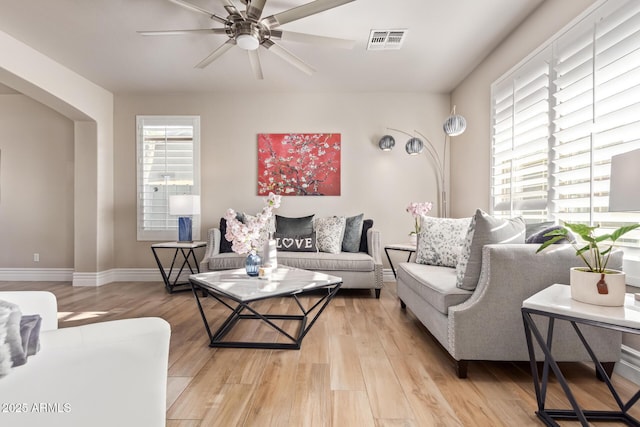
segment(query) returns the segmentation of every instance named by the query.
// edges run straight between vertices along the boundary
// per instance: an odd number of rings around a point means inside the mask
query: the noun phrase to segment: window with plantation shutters
[[[523,215],[528,222],[551,220],[601,225],[605,230],[640,221],[640,214],[608,212],[610,162],[613,155],[640,148],[640,2],[629,0],[611,0],[603,2],[586,17],[554,39],[549,44],[492,86],[492,200],[494,214],[501,216]],[[640,246],[640,232],[625,235],[623,245]]]
[[[533,220],[546,215],[548,191],[548,147],[549,125],[549,61],[542,55],[520,69],[517,75],[494,88],[492,189],[493,193],[493,211],[496,216],[510,217],[514,214]]]
[[[176,240],[178,226],[177,217],[169,215],[169,196],[174,195],[190,194],[199,195],[199,116],[137,116],[137,193],[138,197],[137,210],[137,240]],[[197,216],[193,222],[193,231],[194,239],[199,239],[199,222]]]

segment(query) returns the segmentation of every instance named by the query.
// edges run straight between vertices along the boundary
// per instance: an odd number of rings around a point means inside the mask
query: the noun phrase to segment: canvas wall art
[[[267,195],[271,192],[282,195],[289,196],[299,195],[332,196],[340,195],[341,169],[341,134],[331,133],[285,133],[281,134],[258,134],[258,195]]]

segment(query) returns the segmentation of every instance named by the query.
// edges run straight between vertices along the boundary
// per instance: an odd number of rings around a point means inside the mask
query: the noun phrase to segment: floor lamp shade
[[[405,148],[406,152],[410,155],[416,155],[420,154],[423,150],[424,148],[424,144],[419,138],[413,137],[412,138],[408,140],[405,146]]]
[[[609,212],[640,212],[640,149],[636,150],[613,156],[611,160],[610,186],[609,199]]]
[[[196,195],[176,195],[170,196],[169,203],[169,211],[170,215],[178,216],[178,241],[183,242],[192,242],[192,216],[200,214],[200,196]]]

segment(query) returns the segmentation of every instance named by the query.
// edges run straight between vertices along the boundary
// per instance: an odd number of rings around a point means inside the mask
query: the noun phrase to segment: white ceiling
[[[0,0],[0,29],[112,92],[141,92],[336,91],[344,92],[385,91],[397,92],[418,91],[448,93],[532,11],[545,0],[360,0],[284,25],[280,29],[357,40],[353,51],[281,41],[277,42],[318,70],[309,77],[267,50],[259,50],[265,80],[255,80],[246,52],[234,47],[205,69],[194,69],[195,65],[228,38],[223,35],[191,35],[148,37],[141,36],[135,31],[221,27],[206,16],[186,9],[166,0]],[[370,29],[397,29],[409,29],[401,50],[366,51]],[[263,17],[307,3],[311,0],[267,0]],[[202,7],[226,16],[221,0],[189,0]],[[239,0],[232,0],[239,8],[245,9]]]

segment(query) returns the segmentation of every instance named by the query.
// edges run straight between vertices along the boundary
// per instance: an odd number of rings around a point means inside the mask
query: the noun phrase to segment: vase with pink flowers
[[[417,243],[417,236],[420,231],[420,217],[430,212],[433,206],[432,202],[412,202],[407,206],[406,211],[409,212],[414,218],[414,228],[409,234],[409,239],[410,243],[416,245]]]
[[[227,223],[226,239],[232,243],[232,250],[239,254],[248,254],[245,266],[248,275],[253,277],[258,276],[261,259],[256,250],[262,246],[268,234],[267,225],[273,214],[273,210],[279,208],[281,201],[281,196],[270,192],[268,196],[265,200],[265,205],[257,215],[253,216],[245,215],[243,221],[240,221],[236,212],[232,209],[228,209],[225,215],[225,219]]]

